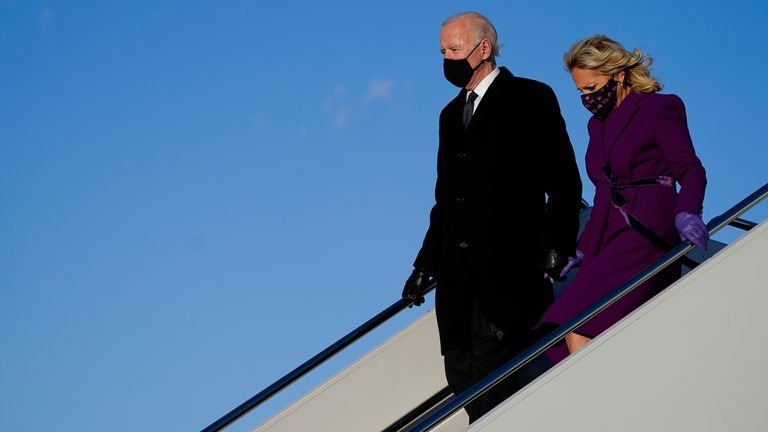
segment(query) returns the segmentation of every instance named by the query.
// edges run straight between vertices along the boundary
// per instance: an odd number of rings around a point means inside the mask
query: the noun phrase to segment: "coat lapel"
[[[496,106],[496,99],[500,96],[497,96],[501,93],[499,89],[503,87],[509,78],[513,78],[513,74],[505,67],[501,65],[499,74],[491,83],[476,109],[474,113],[468,129],[470,129],[475,121],[475,119],[481,119],[485,117],[485,112],[493,109],[492,107]]]
[[[624,99],[618,108],[606,118],[603,140],[603,146],[602,151],[607,163],[610,159],[610,156],[613,146],[630,121],[634,116],[639,108],[639,104],[649,93],[643,94],[635,92],[630,92],[628,96]]]

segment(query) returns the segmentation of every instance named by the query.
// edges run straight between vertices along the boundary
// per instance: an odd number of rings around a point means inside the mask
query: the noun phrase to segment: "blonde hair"
[[[591,70],[595,70],[603,74],[612,75],[624,71],[625,75],[623,86],[641,93],[648,93],[661,90],[663,86],[656,78],[652,76],[650,70],[653,60],[651,56],[642,52],[636,48],[630,52],[617,42],[603,35],[596,35],[581,40],[573,44],[564,55],[564,63],[569,71],[575,68]]]

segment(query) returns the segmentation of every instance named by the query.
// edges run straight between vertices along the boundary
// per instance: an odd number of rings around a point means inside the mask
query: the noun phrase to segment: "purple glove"
[[[707,228],[700,216],[693,213],[684,211],[679,213],[675,217],[675,226],[679,233],[682,240],[687,240],[697,247],[703,250],[707,250],[709,236]]]
[[[580,266],[583,260],[584,254],[580,251],[576,249],[576,257],[568,257],[568,263],[564,267],[560,274],[561,278],[565,278],[568,272],[573,268]]]

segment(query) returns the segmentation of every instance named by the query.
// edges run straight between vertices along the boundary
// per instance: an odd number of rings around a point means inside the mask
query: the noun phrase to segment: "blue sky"
[[[765,130],[768,94],[762,75],[768,68],[768,7],[757,1],[647,1],[619,5],[606,2],[461,1],[385,2],[142,1],[114,2],[0,0],[0,347],[0,415],[5,429],[17,431],[189,431],[203,428],[397,299],[423,237],[432,201],[438,113],[457,90],[443,79],[437,33],[444,17],[473,8],[495,21],[503,47],[498,61],[514,73],[547,82],[557,93],[582,172],[588,115],[560,61],[563,52],[577,39],[600,32],[653,54],[657,78],[686,102],[693,141],[709,175],[704,220],[719,214],[767,181]],[[235,426],[231,430],[248,430],[331,372],[425,311],[414,308]],[[764,203],[745,216],[757,222],[768,217]],[[594,192],[584,176],[587,201]],[[731,230],[722,234],[724,241],[739,235]]]

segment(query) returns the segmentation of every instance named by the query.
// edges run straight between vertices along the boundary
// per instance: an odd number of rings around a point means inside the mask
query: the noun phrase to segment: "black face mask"
[[[445,78],[454,85],[461,88],[465,87],[471,80],[474,73],[486,60],[482,60],[475,68],[472,68],[468,60],[468,59],[482,42],[482,41],[476,45],[466,58],[457,60],[448,59],[444,59],[443,69]]]
[[[583,105],[599,120],[604,120],[616,105],[618,84],[615,80],[611,79],[603,86],[599,89],[589,94],[582,95],[581,97]]]

